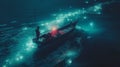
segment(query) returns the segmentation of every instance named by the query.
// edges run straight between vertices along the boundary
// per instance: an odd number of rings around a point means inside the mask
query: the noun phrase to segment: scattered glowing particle
[[[22,54],[20,57],[19,55],[16,59],[16,61],[22,60],[23,58]]]
[[[42,26],[46,25],[42,23],[41,26]]]
[[[32,51],[35,47],[35,45],[32,40],[29,40],[26,44],[26,48],[24,48],[28,51]]]
[[[45,31],[46,30],[41,30],[41,33],[44,33]]]
[[[28,29],[29,28],[25,27],[23,29],[24,31]]]
[[[49,25],[49,23],[46,23],[46,25]]]
[[[65,15],[63,14],[58,15],[61,17],[62,17]]]
[[[96,8],[94,9],[101,9],[101,6],[99,5],[94,7]]]
[[[32,51],[34,47],[35,46],[29,46],[31,47],[27,47],[26,50],[28,51]]]
[[[19,61],[20,60],[17,56],[16,60]]]
[[[60,20],[56,20],[57,23],[60,23],[62,21]]]
[[[89,36],[88,35],[87,39],[91,39],[93,37]]]
[[[31,42],[30,40],[26,45],[26,46],[31,47],[33,44],[32,40]]]
[[[25,49],[28,51],[31,49],[27,48]]]
[[[5,62],[8,64],[11,64],[11,62],[8,58]]]
[[[21,59],[23,59],[23,56],[18,57]]]
[[[67,64],[71,64],[72,62],[71,58],[70,60],[69,58],[67,61]]]
[[[96,13],[99,14],[101,14],[101,12]]]
[[[86,15],[85,17],[84,15],[83,19],[87,19]]]
[[[69,13],[68,16],[71,16],[73,14]]]
[[[101,8],[102,10],[101,5],[101,4],[94,6],[94,10],[95,12],[100,10]]]
[[[81,26],[76,26],[76,29],[81,30],[82,29]]]
[[[78,54],[74,51],[68,51],[66,54],[67,57],[74,57]]]
[[[8,67],[5,65],[3,65],[3,67]]]
[[[88,2],[90,1],[85,1],[86,4],[90,3]]]
[[[71,21],[73,20],[68,18],[67,21]]]
[[[81,8],[84,10],[86,8]]]
[[[35,48],[35,46],[33,45],[30,47]]]
[[[91,21],[90,26],[93,27],[94,23],[92,22]]]
[[[7,62],[9,62],[8,58],[6,61]]]
[[[69,17],[67,20],[68,21],[70,21]]]

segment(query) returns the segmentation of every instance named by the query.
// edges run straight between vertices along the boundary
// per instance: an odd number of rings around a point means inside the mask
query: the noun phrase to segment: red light
[[[52,31],[56,31],[57,29],[58,28],[54,27],[53,26]]]
[[[52,36],[55,37],[57,33],[58,32],[56,27],[53,27],[51,33]]]

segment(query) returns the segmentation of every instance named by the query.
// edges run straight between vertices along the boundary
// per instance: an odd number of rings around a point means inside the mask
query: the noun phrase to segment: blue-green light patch
[[[90,3],[88,2],[90,1],[85,1],[86,4]]]
[[[76,57],[78,55],[77,51],[71,50],[70,50],[66,52],[66,56],[72,58]]]
[[[68,59],[67,62],[67,64],[71,64],[72,63],[72,59]]]
[[[95,25],[93,24],[95,23],[91,22],[88,24],[92,27]]]
[[[83,19],[87,19],[86,15],[85,17],[84,15]]]
[[[70,23],[72,21],[77,20],[75,19],[84,20],[82,19],[86,20],[87,18],[86,14],[93,14],[91,13],[97,14],[101,14],[102,4],[97,4],[97,5],[87,8],[68,10],[70,11],[64,11],[60,13],[53,14],[52,17],[52,18],[45,20],[36,22],[36,25],[39,25],[41,29],[41,34],[47,33],[47,32],[51,31],[54,26],[58,28],[59,28],[65,25]],[[27,28],[29,27],[24,27],[20,30],[23,30],[15,37],[14,37],[18,42],[17,47],[15,47],[15,51],[14,48],[13,49],[14,51],[11,52],[15,52],[14,53],[10,55],[12,56],[8,56],[9,60],[9,61],[6,62],[6,60],[4,65],[3,63],[3,67],[15,65],[17,63],[21,62],[27,58],[28,57],[32,55],[37,48],[37,45],[32,42],[32,40],[35,36],[36,35],[32,32],[34,31],[36,26],[33,28],[34,27],[29,28],[31,27]],[[95,33],[100,30],[98,28],[97,26],[98,25],[92,22],[89,23],[86,23],[80,26],[79,24],[76,28],[85,30],[86,31],[89,33]],[[68,51],[67,53],[66,51],[66,56],[70,57],[74,57],[74,56],[78,55],[76,51]],[[69,60],[69,63],[72,63],[72,60]],[[10,63],[12,64],[9,64]]]
[[[3,67],[8,67],[5,65],[3,65]]]

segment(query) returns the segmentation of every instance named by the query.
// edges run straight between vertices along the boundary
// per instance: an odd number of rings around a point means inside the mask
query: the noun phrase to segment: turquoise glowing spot
[[[8,59],[4,61],[8,64],[11,64],[11,61]]]
[[[33,42],[31,41],[27,43],[26,46],[29,47],[33,46]]]
[[[99,14],[101,14],[101,12],[96,13]]]
[[[35,47],[35,45],[32,40],[29,40],[26,44],[26,50],[28,51],[32,51]]]
[[[18,57],[21,59],[23,59],[23,56]]]
[[[46,25],[49,25],[49,23],[46,23]]]
[[[5,65],[3,65],[3,67],[8,67]]]
[[[88,2],[90,1],[85,1],[86,4],[90,3]]]
[[[68,64],[71,64],[72,62],[71,58],[70,60],[69,58],[67,61]]]
[[[26,27],[23,28],[24,31],[29,29]]]
[[[69,13],[68,16],[71,16],[73,14]]]
[[[72,21],[72,19],[67,18],[67,21]]]
[[[44,33],[46,31],[44,30],[40,30],[41,33]]]
[[[89,36],[86,38],[89,39],[93,37]]]
[[[16,61],[19,61],[23,59],[23,56],[21,55],[16,57]]]
[[[102,10],[101,5],[101,4],[94,6],[94,11],[99,11],[101,8]]]
[[[92,22],[91,21],[90,26],[93,27],[94,23]]]
[[[46,25],[42,23],[41,26],[42,26]]]
[[[81,30],[82,29],[81,26],[76,26],[76,29]]]
[[[57,23],[60,23],[62,21],[60,20],[56,20]]]
[[[66,54],[66,56],[70,57],[74,57],[78,54],[74,51],[68,51]]]
[[[26,49],[27,51],[31,51],[33,47],[32,45],[31,47],[27,47]]]
[[[9,62],[8,58],[6,61],[7,62]]]
[[[96,8],[94,9],[101,9],[101,6],[99,5],[94,7]]]
[[[85,17],[84,15],[83,19],[87,19],[86,15]]]
[[[21,60],[17,57],[16,60],[17,61]]]

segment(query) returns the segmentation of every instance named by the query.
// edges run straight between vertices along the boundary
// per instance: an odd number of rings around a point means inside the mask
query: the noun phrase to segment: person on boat
[[[39,40],[40,34],[39,28],[40,28],[38,25],[35,31],[36,33],[36,39]]]

